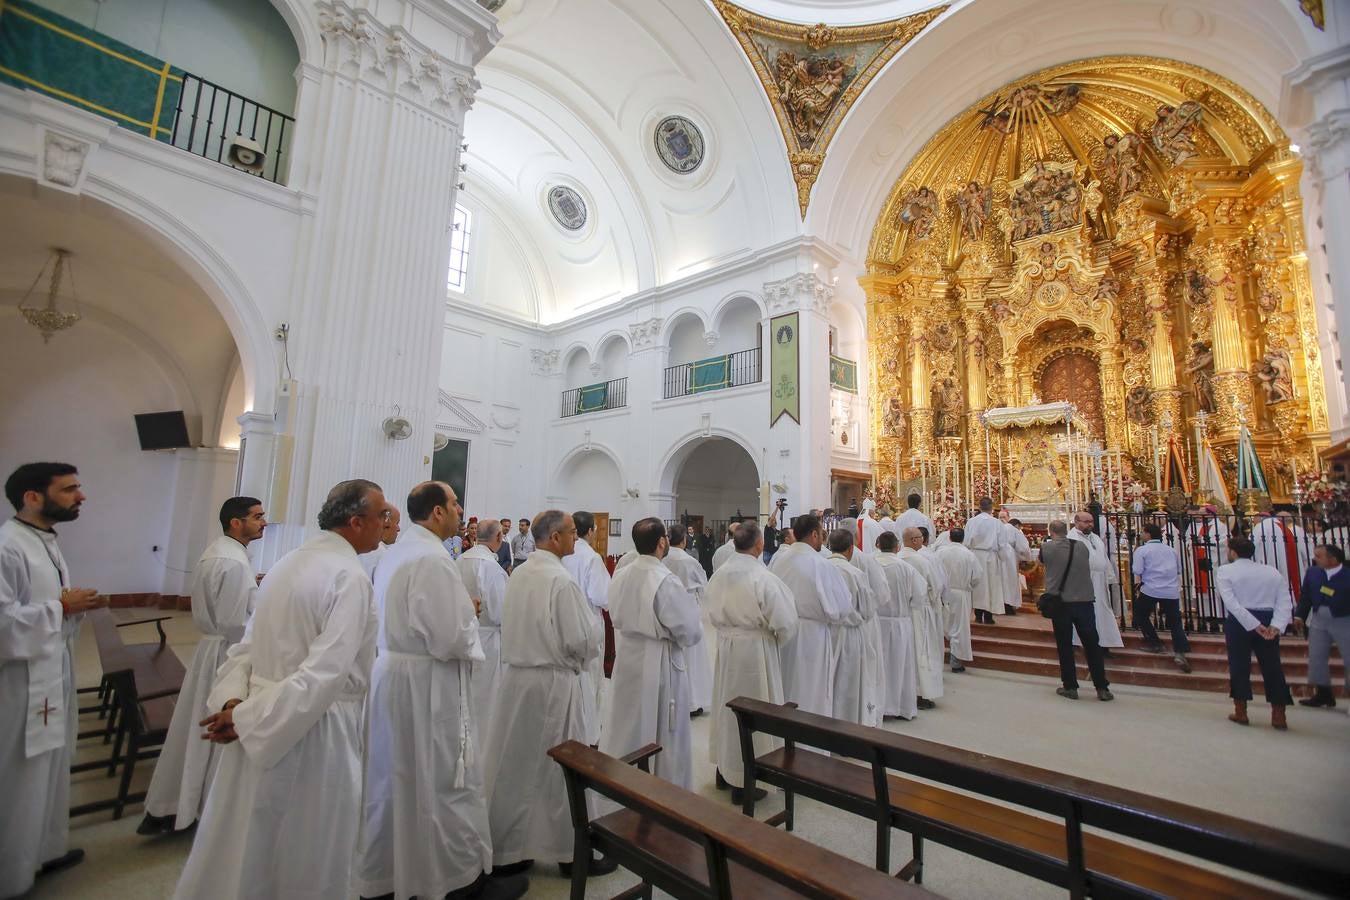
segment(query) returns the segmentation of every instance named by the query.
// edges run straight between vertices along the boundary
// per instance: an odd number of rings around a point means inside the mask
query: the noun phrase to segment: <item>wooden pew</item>
[[[117,797],[74,806],[69,810],[72,816],[109,809],[114,809],[114,818],[120,818],[126,805],[144,800],[144,792],[130,793],[130,786],[137,761],[154,758],[165,738],[185,673],[184,667],[171,648],[158,643],[126,645],[122,642],[117,625],[106,609],[89,612],[86,620],[92,625],[103,671],[99,688],[100,706],[81,708],[81,712],[99,711],[101,716],[107,712],[106,727],[89,732],[80,732],[80,738],[103,735],[105,742],[114,741],[109,759],[84,762],[70,766],[73,773],[107,767],[107,777],[115,777],[120,764],[122,771]]]
[[[576,741],[569,741],[547,751],[564,771],[575,834],[572,899],[583,900],[586,893],[586,871],[593,850],[599,850],[642,878],[642,883],[614,898],[650,898],[654,886],[678,898],[817,898],[823,900],[931,897],[935,895],[764,824],[748,820],[725,806],[646,773],[646,760],[661,748],[652,744],[623,759],[615,759]],[[620,804],[620,810],[591,820],[585,803],[587,790]]]
[[[1072,897],[1123,897],[1248,898],[1289,896],[1254,882],[1082,830],[1089,827],[1315,892],[1343,897],[1350,882],[1350,853],[1345,848],[1195,807],[1019,763],[739,696],[727,704],[737,716],[744,763],[745,815],[754,815],[753,785],[759,780],[785,789],[785,810],[768,821],[793,828],[795,793],[874,820],[877,868],[888,872],[891,828],[911,834],[914,857],[896,875],[923,883],[923,842],[928,839],[1068,889]],[[755,759],[752,741],[754,732],[784,738],[785,746]],[[980,795],[974,797],[929,782]],[[928,780],[922,782],[887,770]]]

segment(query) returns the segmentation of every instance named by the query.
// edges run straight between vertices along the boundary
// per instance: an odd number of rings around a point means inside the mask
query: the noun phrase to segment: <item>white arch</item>
[[[624,331],[618,329],[614,329],[605,333],[596,343],[596,349],[594,355],[595,359],[600,360],[603,356],[606,348],[611,341],[618,340],[624,344],[626,352],[631,353],[631,345],[630,336]]]
[[[714,307],[711,316],[712,330],[721,331],[725,316],[729,309],[747,301],[755,307],[761,319],[767,316],[767,312],[761,298],[753,293],[739,289],[724,296]]]
[[[606,444],[593,441],[587,444],[576,445],[561,458],[554,470],[550,484],[560,486],[566,490],[566,484],[564,480],[574,463],[590,453],[595,452],[607,457],[614,466],[619,475],[619,483],[616,487],[620,492],[628,482],[620,455]],[[566,494],[557,494],[555,489],[551,495],[556,496],[566,496]]]
[[[763,483],[765,477],[760,464],[760,458],[757,449],[748,437],[734,430],[722,428],[713,428],[707,431],[700,430],[688,432],[676,440],[659,465],[659,493],[673,496],[680,472],[691,453],[699,446],[714,438],[722,438],[739,446],[749,457],[757,474],[757,484]]]
[[[322,63],[323,53],[322,39],[318,29],[314,3],[301,0],[270,0],[272,5],[286,23],[296,44],[301,65],[318,65]]]
[[[661,343],[668,348],[675,329],[688,317],[696,319],[701,325],[704,332],[711,330],[706,312],[701,308],[690,306],[681,308],[666,318],[662,327],[662,338]]]

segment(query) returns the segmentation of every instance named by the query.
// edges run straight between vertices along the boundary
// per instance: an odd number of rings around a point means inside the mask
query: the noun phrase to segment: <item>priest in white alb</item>
[[[712,566],[714,574],[725,562],[730,560],[735,554],[734,539],[741,523],[737,521],[728,522],[726,533],[726,541],[713,553]]]
[[[906,509],[897,517],[892,530],[903,544],[904,539],[903,534],[904,530],[911,527],[926,527],[930,536],[935,536],[937,532],[931,518],[922,511],[922,496],[917,493],[910,493],[906,498]]]
[[[871,498],[866,498],[863,502],[862,510],[857,521],[857,527],[854,537],[855,541],[854,548],[863,555],[869,555],[875,552],[875,540],[885,530],[877,516],[876,502]]]
[[[873,639],[871,632],[875,629],[876,596],[866,574],[850,561],[858,554],[851,529],[837,529],[829,534],[830,562],[842,576],[850,596],[850,613],[834,627],[837,657],[833,690],[833,718],[870,726],[879,725],[882,720],[881,705],[877,692],[881,682],[879,640]]]
[[[225,745],[193,846],[175,891],[175,898],[348,897],[360,823],[365,702],[374,657],[377,625],[371,584],[356,555],[373,550],[379,540],[387,503],[378,485],[359,479],[341,482],[330,491],[318,514],[320,533],[277,561],[261,584],[255,610],[241,642],[231,647],[207,703],[217,711],[202,722],[209,740]]]
[[[587,661],[585,673],[585,742],[593,746],[598,744],[606,712],[606,701],[613,691],[604,675],[605,633],[603,614],[608,611],[608,592],[611,579],[604,561],[591,545],[595,535],[595,520],[592,513],[578,510],[571,517],[577,531],[577,539],[572,553],[562,559],[562,563],[589,603],[596,631],[597,653]],[[618,638],[615,634],[616,652]]]
[[[918,570],[898,557],[899,539],[891,532],[878,537],[876,559],[886,580],[886,591],[878,596],[877,619],[881,640],[883,717],[911,719],[917,714],[918,678],[915,642],[911,610],[914,602],[926,602],[927,583]]]
[[[707,612],[718,636],[710,741],[710,754],[719,777],[733,789],[733,802],[740,803],[739,791],[743,788],[743,761],[736,718],[725,704],[740,695],[779,705],[785,701],[779,649],[793,637],[798,621],[795,603],[786,584],[759,562],[765,541],[757,523],[746,523],[736,538],[737,553],[708,581]],[[758,733],[752,737],[755,756],[767,753],[782,745],[780,740]]]
[[[1081,511],[1074,514],[1073,527],[1068,530],[1068,539],[1080,542],[1089,550],[1090,571],[1094,590],[1094,609],[1099,645],[1104,649],[1124,647],[1117,619],[1111,604],[1111,586],[1119,583],[1119,573],[1107,554],[1104,542],[1093,530],[1094,517],[1090,512]],[[1075,646],[1081,645],[1076,629],[1072,638]]]
[[[241,639],[254,606],[257,581],[245,547],[261,538],[267,523],[261,501],[251,497],[231,497],[221,507],[219,517],[224,532],[205,549],[194,570],[191,583],[192,619],[201,635],[187,668],[165,741],[157,759],[145,801],[146,816],[138,828],[138,834],[149,835],[189,828],[200,816],[220,755],[218,745],[200,739],[199,721],[216,710],[206,704],[229,647]]]
[[[875,613],[865,619],[861,627],[864,640],[868,643],[868,653],[875,658],[879,676],[875,680],[874,692],[878,710],[877,721],[881,721],[881,710],[886,706],[886,679],[880,675],[887,665],[884,653],[879,617]],[[874,545],[870,553],[859,552],[857,545],[849,559],[850,563],[864,575],[866,583],[871,587],[875,606],[879,604],[888,589],[885,575],[876,558],[880,554]],[[876,541],[887,531],[878,531],[874,533]]]
[[[500,676],[501,662],[501,632],[502,610],[508,579],[496,556],[503,539],[500,521],[485,520],[477,527],[477,540],[474,546],[456,561],[457,569],[466,589],[478,610],[478,635],[484,659],[474,663],[471,683],[476,734],[481,738],[488,732]]]
[[[853,613],[852,601],[842,575],[821,553],[824,531],[819,518],[813,514],[796,516],[793,522],[794,543],[779,549],[768,569],[786,584],[793,596],[798,618],[797,634],[780,648],[785,700],[795,702],[804,711],[831,716],[834,708],[833,685],[837,653],[833,629]]]
[[[5,492],[17,515],[0,526],[0,796],[4,805],[0,820],[0,896],[15,896],[31,889],[35,878],[81,862],[85,851],[68,847],[70,764],[75,745],[78,716],[71,653],[84,613],[107,604],[95,590],[74,588],[53,526],[77,519],[84,499],[76,467],[63,463],[31,463],[19,466],[6,480]]]
[[[1009,510],[1005,508],[1000,511],[999,518],[1004,524],[1006,537],[1005,546],[1010,557],[1005,563],[1003,570],[1006,582],[1004,592],[1005,613],[1016,614],[1020,608],[1023,600],[1023,579],[1019,570],[1019,564],[1030,562],[1035,558],[1026,535],[1022,530],[1020,520],[1011,516]]]
[[[984,567],[970,550],[964,546],[965,533],[963,528],[957,527],[949,531],[949,542],[936,550],[936,554],[945,571],[946,585],[944,594],[945,610],[945,631],[949,644],[952,672],[957,673],[965,671],[965,664],[973,659],[971,633],[972,597],[985,576]]]
[[[680,579],[662,561],[668,549],[667,530],[660,519],[649,517],[636,522],[630,534],[640,557],[611,583],[610,606],[613,627],[622,634],[613,668],[614,698],[599,750],[618,758],[653,742],[664,748],[651,762],[652,773],[688,790],[692,789],[692,766],[689,679],[686,662],[686,649],[696,645],[704,638],[699,607]]]
[[[940,572],[941,564],[937,559],[922,551],[924,544],[923,534],[917,526],[905,530],[902,537],[903,545],[898,555],[901,560],[916,569],[924,581],[923,597],[914,597],[911,607],[918,676],[918,694],[917,705],[920,710],[936,708],[935,700],[943,695],[943,660],[944,608],[942,599],[946,576]]]
[[[568,877],[573,853],[573,830],[562,770],[546,754],[548,749],[569,740],[587,741],[587,667],[600,651],[600,623],[591,605],[563,563],[579,543],[573,517],[556,509],[537,514],[530,527],[536,546],[527,563],[510,576],[503,606],[501,659],[503,666],[491,728],[484,743],[485,767],[494,874],[510,874],[528,869],[537,860],[558,863]],[[590,875],[612,873],[618,863],[604,859],[591,862]]]
[[[686,551],[688,532],[684,525],[677,523],[670,526],[668,551],[662,561],[680,580],[699,610],[704,627],[704,639],[685,649],[685,659],[689,674],[691,715],[698,715],[712,708],[712,667],[710,659],[710,644],[715,647],[707,619],[705,601],[708,580],[705,572],[697,560]]]
[[[1004,551],[1009,537],[1004,523],[993,515],[993,500],[986,496],[979,500],[980,512],[964,523],[965,545],[975,556],[983,568],[984,576],[972,595],[972,606],[976,621],[986,624],[995,624],[994,615],[1005,615],[1005,569],[1009,560],[1009,554]]]
[[[379,624],[377,657],[371,680],[360,849],[355,862],[354,889],[363,897],[458,897],[475,888],[475,896],[521,896],[528,885],[523,875],[487,884],[492,857],[482,774],[481,750],[471,694],[472,668],[483,660],[475,606],[443,541],[459,530],[461,511],[454,490],[445,482],[423,482],[410,491],[406,506],[412,525],[382,557],[374,582]]]
[[[384,523],[379,543],[374,550],[360,555],[359,559],[363,569],[373,582],[376,567],[383,556],[396,542],[401,531],[401,513],[395,505],[389,503],[384,514]]]

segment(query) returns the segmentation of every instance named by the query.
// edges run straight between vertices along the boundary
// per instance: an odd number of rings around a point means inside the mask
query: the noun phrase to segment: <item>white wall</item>
[[[705,329],[702,320],[691,314],[682,315],[670,331],[669,342],[668,365],[673,366],[691,362],[708,357],[712,353],[704,339]]]
[[[280,15],[268,0],[34,0],[34,2],[93,30],[166,61],[239,94],[287,114],[294,113],[296,92],[295,71],[300,58],[293,37]]]

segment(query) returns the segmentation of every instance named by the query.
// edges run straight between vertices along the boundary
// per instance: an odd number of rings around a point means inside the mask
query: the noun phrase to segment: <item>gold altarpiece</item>
[[[1249,425],[1278,500],[1291,491],[1291,458],[1306,472],[1330,436],[1298,187],[1302,163],[1269,113],[1239,86],[1197,66],[1150,58],[1114,57],[1075,62],[1035,73],[993,93],[947,124],[914,159],[891,191],[871,237],[865,278],[873,391],[873,457],[885,471],[898,459],[909,478],[915,462],[958,444],[980,470],[986,462],[985,410],[1055,401],[1073,402],[1095,441],[1125,453],[1125,466],[1143,481],[1152,480],[1153,443],[1174,434],[1189,447],[1201,425],[1231,480],[1240,421]]]

